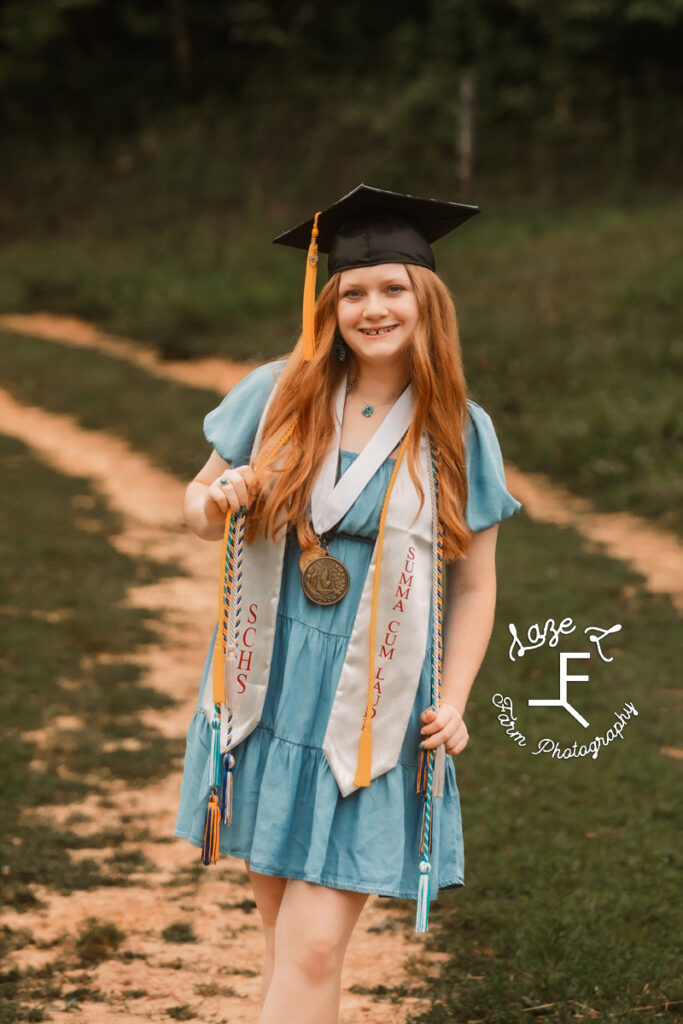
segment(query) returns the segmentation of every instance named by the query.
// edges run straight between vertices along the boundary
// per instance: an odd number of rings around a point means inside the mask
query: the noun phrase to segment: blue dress
[[[397,766],[343,798],[321,747],[377,532],[383,500],[395,459],[385,460],[342,520],[328,549],[348,566],[351,586],[339,603],[325,607],[309,601],[302,590],[299,565],[300,550],[294,530],[287,537],[271,669],[261,722],[235,749],[233,821],[220,827],[220,852],[248,860],[253,871],[388,897],[417,898],[420,830],[424,798],[416,793],[421,712],[431,704],[431,649],[425,656],[416,697]],[[467,518],[471,530],[480,531],[517,512],[522,506],[506,490],[501,453],[490,417],[478,404],[468,401],[467,467],[469,491]],[[234,466],[247,465],[261,412],[284,361],[262,365],[247,375],[205,419],[204,433],[221,457]],[[201,708],[214,637],[210,639],[195,713],[189,725],[175,834],[201,848],[209,789],[210,727]],[[453,759],[447,756],[443,797],[433,802],[430,899],[436,898],[438,889],[464,886],[464,853],[460,806]],[[357,456],[342,449],[339,470],[342,474]]]

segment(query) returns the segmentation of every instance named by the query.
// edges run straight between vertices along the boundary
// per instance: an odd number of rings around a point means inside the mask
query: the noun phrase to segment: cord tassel
[[[430,877],[431,863],[426,859],[421,861],[419,867],[420,875],[417,899],[415,933],[426,933],[428,929],[430,885]]]
[[[217,792],[212,788],[209,798],[205,822],[201,859],[203,864],[207,866],[217,863],[219,854],[220,822]]]
[[[303,330],[302,353],[304,362],[308,362],[314,358],[315,354],[315,299],[318,257],[318,248],[317,244],[319,211],[315,214],[310,243],[307,255],[303,300]]]
[[[220,801],[219,803],[220,817],[223,824],[230,825],[232,818],[233,774],[235,760],[229,751],[223,757],[223,770]]]
[[[221,783],[220,731],[220,719],[218,715],[214,714],[212,725],[211,745],[209,767],[209,785],[213,787],[219,787]]]

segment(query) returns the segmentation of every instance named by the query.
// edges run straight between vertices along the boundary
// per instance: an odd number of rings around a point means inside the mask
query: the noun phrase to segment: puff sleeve
[[[466,517],[470,529],[474,532],[482,531],[518,512],[522,506],[507,490],[501,450],[491,418],[477,403],[467,400],[469,414],[466,447],[466,463],[468,482],[468,499]]]
[[[219,405],[206,415],[203,426],[205,437],[224,460],[234,466],[246,465],[249,461],[253,443],[263,409],[286,361],[280,360],[259,366],[248,374],[230,391]]]

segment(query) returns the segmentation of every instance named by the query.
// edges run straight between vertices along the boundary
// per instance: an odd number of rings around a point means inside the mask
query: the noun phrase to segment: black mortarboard
[[[352,268],[389,263],[409,263],[435,270],[435,262],[430,243],[446,235],[479,211],[477,206],[414,197],[361,185],[314,217],[277,236],[273,242],[309,251],[304,291],[304,360],[311,359],[314,353],[313,323],[315,299],[315,279],[319,252],[328,253],[328,275]]]

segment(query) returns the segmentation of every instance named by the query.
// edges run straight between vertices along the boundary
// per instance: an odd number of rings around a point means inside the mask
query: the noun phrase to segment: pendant
[[[374,407],[371,405],[366,405],[361,411],[365,417],[370,417],[374,411]]]
[[[307,597],[315,603],[322,605],[330,605],[338,602],[345,596],[348,591],[350,580],[348,570],[342,561],[332,556],[323,548],[319,546],[302,552],[299,561],[299,565],[302,575],[302,588]]]

